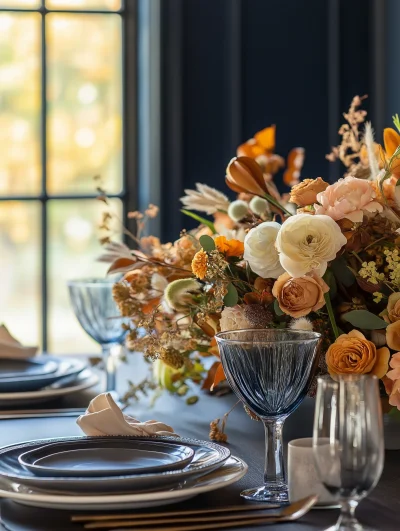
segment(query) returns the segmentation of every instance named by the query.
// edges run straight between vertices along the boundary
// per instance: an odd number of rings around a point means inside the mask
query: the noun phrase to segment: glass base
[[[289,503],[288,489],[286,485],[279,486],[273,485],[274,486],[264,485],[264,486],[257,488],[243,490],[240,495],[244,498],[251,501],[258,502],[272,503],[276,504],[285,505]]]
[[[362,525],[362,524],[356,521],[353,523],[342,523],[339,521],[338,523],[324,530],[325,531],[378,531],[377,529]]]

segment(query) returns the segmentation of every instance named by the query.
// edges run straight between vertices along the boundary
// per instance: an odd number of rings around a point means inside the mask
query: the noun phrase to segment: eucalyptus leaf
[[[388,323],[379,317],[372,313],[366,310],[354,310],[349,312],[342,315],[342,318],[354,326],[363,329],[370,330],[374,330],[383,329],[387,327]]]
[[[191,218],[208,227],[212,232],[215,235],[216,231],[214,224],[209,220],[193,212],[189,211],[185,209],[181,209],[181,212]]]
[[[277,316],[281,316],[285,314],[284,313],[279,306],[277,299],[275,299],[274,302],[274,311]]]
[[[204,251],[209,252],[215,250],[215,243],[212,237],[211,237],[207,235],[202,235],[199,239],[199,241]]]
[[[238,301],[238,293],[235,287],[231,282],[227,287],[227,292],[224,298],[224,305],[228,307],[232,307],[236,305]]]
[[[355,280],[355,276],[349,267],[348,268],[347,262],[344,256],[341,256],[330,263],[330,268],[338,281],[346,287],[349,287],[354,284]]]

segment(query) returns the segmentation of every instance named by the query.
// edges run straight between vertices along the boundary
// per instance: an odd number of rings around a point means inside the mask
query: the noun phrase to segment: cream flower
[[[246,318],[245,313],[245,306],[237,305],[233,307],[225,307],[221,314],[220,325],[221,331],[236,330],[252,328],[250,321]]]
[[[279,253],[280,262],[283,268],[293,277],[300,277],[312,272],[322,277],[326,271],[328,262],[334,259],[341,248],[347,243],[347,239],[342,233],[338,225],[331,217],[324,215],[317,215],[311,216],[307,214],[297,214],[287,219],[282,226],[278,234],[276,241],[276,246]]]
[[[264,278],[277,278],[285,271],[280,263],[278,254],[275,245],[276,238],[282,226],[275,222],[264,222],[249,231],[245,238],[244,245],[244,258],[249,264],[253,272]]]
[[[375,200],[376,196],[375,192],[370,182],[366,180],[348,176],[327,187],[323,192],[318,193],[317,200],[320,204],[314,204],[316,214],[325,214],[336,220],[346,218],[354,222],[362,222],[364,211],[369,212],[382,212],[383,207],[379,202]]]

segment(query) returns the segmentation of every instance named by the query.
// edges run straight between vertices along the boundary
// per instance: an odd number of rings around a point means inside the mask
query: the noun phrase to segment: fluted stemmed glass
[[[384,461],[384,443],[381,404],[377,377],[366,375],[349,375],[341,377],[336,381],[326,378],[319,378],[317,391],[314,424],[313,445],[316,468],[321,481],[330,493],[336,497],[341,504],[341,514],[337,523],[326,531],[373,531],[368,527],[364,527],[356,520],[354,513],[359,501],[363,498],[374,488],[382,473]]]
[[[264,422],[266,445],[264,480],[263,486],[243,491],[240,496],[253,501],[277,503],[288,503],[288,492],[282,447],[282,430],[285,419],[297,408],[306,395],[312,380],[318,361],[318,349],[320,334],[308,331],[273,329],[249,329],[243,330],[222,332],[216,335],[222,362],[226,377],[233,391],[242,402]]]
[[[72,280],[68,282],[69,293],[73,309],[80,324],[87,334],[101,345],[103,361],[105,367],[106,377],[106,391],[115,391],[116,385],[116,359],[114,347],[122,345],[127,331],[122,326],[126,319],[121,318],[118,308],[113,298],[112,292],[112,288],[115,282],[109,279],[81,279],[79,280]]]

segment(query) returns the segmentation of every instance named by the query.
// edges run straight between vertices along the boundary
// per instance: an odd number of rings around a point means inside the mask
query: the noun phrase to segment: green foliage
[[[333,261],[330,265],[330,269],[333,273],[338,281],[345,287],[349,287],[355,283],[355,277],[351,269],[347,266],[347,262],[344,256],[341,256]]]
[[[210,228],[214,235],[216,232],[216,230],[213,223],[205,218],[204,218],[193,212],[189,211],[185,209],[181,209],[181,212],[189,217]]]
[[[343,319],[351,324],[356,327],[367,330],[374,330],[383,329],[387,327],[387,323],[382,319],[374,314],[366,310],[354,310],[349,312],[342,315]]]
[[[330,269],[329,270],[328,268],[323,277],[323,279],[329,287],[330,289],[329,293],[330,297],[331,300],[335,298],[337,293],[337,286],[334,274],[333,273]]]
[[[274,302],[274,311],[277,316],[281,316],[285,314],[284,313],[280,308],[277,299],[275,299]]]
[[[202,235],[199,239],[199,241],[204,251],[209,252],[215,250],[215,243],[212,237],[211,237],[207,235]]]
[[[238,293],[235,287],[232,283],[230,283],[227,288],[227,293],[224,298],[224,305],[228,307],[232,307],[236,305],[238,301],[239,297],[238,298]]]

